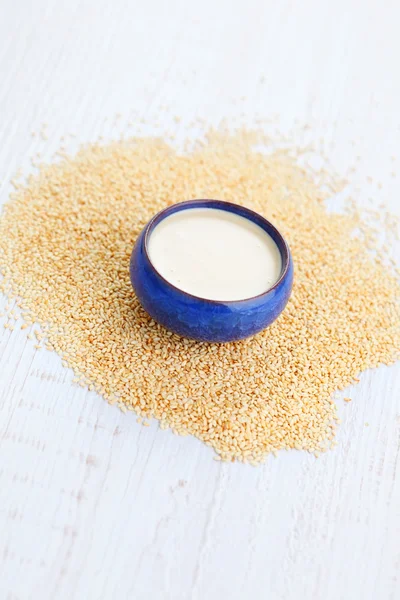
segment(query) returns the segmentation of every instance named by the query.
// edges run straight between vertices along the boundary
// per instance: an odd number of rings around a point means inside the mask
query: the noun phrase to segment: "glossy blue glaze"
[[[219,200],[193,200],[173,205],[158,213],[145,227],[139,236],[133,250],[130,263],[130,275],[132,284],[139,301],[152,318],[170,330],[182,336],[209,342],[228,342],[242,339],[257,333],[271,324],[280,314],[286,306],[291,292],[293,280],[293,264],[289,248],[284,239],[274,226],[258,214],[241,206]],[[147,239],[156,225],[163,219],[177,211],[191,208],[215,208],[230,211],[249,219],[263,228],[274,240],[280,251],[282,259],[282,269],[280,278],[270,290],[253,298],[237,301],[214,301],[196,297],[180,290],[164,279],[155,269],[150,261],[147,251]]]

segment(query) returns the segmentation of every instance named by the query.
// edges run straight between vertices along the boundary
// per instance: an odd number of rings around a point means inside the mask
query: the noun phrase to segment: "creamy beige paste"
[[[186,292],[199,297],[212,300],[240,300],[261,294],[274,285],[280,276],[282,265],[281,255],[275,242],[263,229],[251,221],[239,215],[223,210],[211,208],[194,208],[179,211],[163,219],[153,230],[148,240],[148,255],[154,267],[170,283]]]

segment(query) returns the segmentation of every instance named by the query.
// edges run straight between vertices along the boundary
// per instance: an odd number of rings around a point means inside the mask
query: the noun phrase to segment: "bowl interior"
[[[220,304],[247,302],[263,297],[277,287],[284,277],[289,267],[290,253],[288,245],[279,230],[266,219],[257,213],[245,207],[230,202],[211,199],[197,199],[177,203],[165,208],[155,215],[146,226],[144,234],[144,251],[146,258],[153,269],[164,283],[176,291],[193,298],[206,302]],[[179,211],[189,210],[194,208],[212,208],[227,211],[236,214],[249,220],[256,224],[268,234],[272,238],[279,250],[282,263],[279,277],[275,283],[269,288],[257,296],[247,297],[240,300],[212,300],[191,294],[175,286],[161,275],[151,260],[148,251],[148,244],[151,234],[160,222],[171,215]]]

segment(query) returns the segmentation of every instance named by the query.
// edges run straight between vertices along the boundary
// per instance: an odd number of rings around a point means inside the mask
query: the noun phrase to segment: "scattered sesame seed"
[[[62,157],[58,163],[40,166],[40,172],[13,193],[0,218],[0,267],[5,269],[3,289],[8,296],[22,297],[28,321],[37,323],[45,333],[35,332],[37,340],[45,339],[79,378],[79,385],[100,391],[107,401],[124,411],[135,410],[140,417],[159,419],[160,427],[181,435],[193,434],[217,451],[217,460],[258,464],[281,449],[299,448],[315,454],[333,447],[338,414],[331,394],[357,381],[356,376],[365,369],[399,359],[400,342],[399,283],[392,269],[367,250],[375,244],[373,232],[355,205],[347,215],[327,211],[324,202],[339,184],[323,169],[317,183],[314,173],[295,159],[305,153],[297,148],[265,154],[251,150],[253,145],[264,139],[253,131],[233,134],[210,131],[204,144],[179,155],[161,139],[137,139],[82,148],[75,157]],[[181,338],[159,326],[142,309],[132,290],[127,266],[135,239],[147,221],[164,206],[192,197],[212,197],[232,200],[260,212],[279,227],[291,245],[295,266],[295,282],[292,296],[283,314],[267,330],[245,341],[227,344],[207,344]]]

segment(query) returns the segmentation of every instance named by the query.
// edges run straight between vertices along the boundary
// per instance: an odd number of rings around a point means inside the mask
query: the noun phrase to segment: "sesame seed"
[[[158,418],[161,429],[170,429],[178,435],[194,435],[217,452],[216,460],[262,464],[268,454],[291,448],[317,454],[333,447],[338,418],[333,393],[357,381],[358,373],[382,363],[390,364],[399,358],[400,336],[399,282],[394,269],[377,253],[372,254],[368,248],[376,248],[376,233],[365,219],[365,214],[349,201],[349,211],[341,214],[326,210],[324,201],[343,185],[324,168],[318,176],[301,162],[303,149],[276,150],[266,154],[253,150],[254,143],[266,141],[262,133],[245,131],[231,132],[209,131],[205,143],[179,154],[163,140],[140,138],[82,148],[75,157],[62,156],[57,163],[41,166],[39,172],[14,191],[0,218],[0,267],[3,271],[2,289],[7,296],[23,299],[23,316],[27,323],[37,323],[36,339],[62,356],[63,364],[72,368],[80,386],[99,392],[124,412],[135,410],[139,419]],[[141,307],[130,285],[128,264],[134,242],[146,222],[163,207],[190,197],[213,197],[237,202],[259,212],[278,226],[290,244],[296,269],[293,293],[285,311],[268,329],[247,340],[226,344],[206,344],[178,337],[154,322]]]

